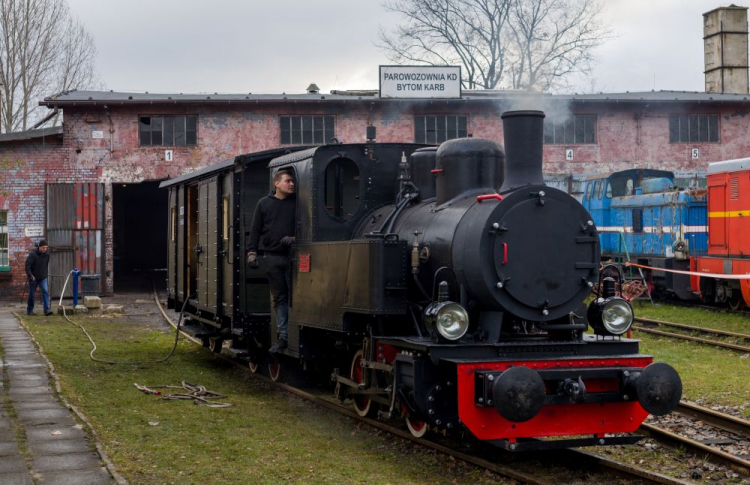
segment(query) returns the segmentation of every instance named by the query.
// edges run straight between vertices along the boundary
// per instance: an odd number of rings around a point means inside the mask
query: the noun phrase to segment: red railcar
[[[707,175],[708,199],[708,228],[709,232],[708,249],[706,255],[697,255],[692,258],[691,265],[694,272],[727,275],[723,277],[709,277],[691,276],[691,288],[701,295],[705,301],[714,301],[718,295],[720,300],[729,301],[732,308],[737,309],[750,304],[750,279],[738,279],[740,275],[750,275],[750,158],[713,163],[709,165]]]

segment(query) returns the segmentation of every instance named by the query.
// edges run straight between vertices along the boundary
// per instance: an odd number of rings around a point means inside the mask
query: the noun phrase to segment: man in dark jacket
[[[262,257],[269,281],[272,300],[277,322],[278,340],[269,351],[277,352],[286,348],[288,344],[288,297],[290,289],[291,271],[288,254],[289,248],[294,242],[296,219],[296,198],[294,192],[295,186],[293,178],[289,172],[279,171],[273,176],[274,191],[259,201],[256,206],[247,246],[250,267],[258,267],[258,255]]]
[[[28,290],[27,315],[36,315],[33,311],[34,307],[34,299],[37,286],[41,288],[44,312],[45,316],[53,315],[50,309],[50,300],[48,286],[48,266],[49,262],[48,245],[45,240],[41,240],[38,245],[38,248],[30,252],[26,260],[25,269],[28,280]]]

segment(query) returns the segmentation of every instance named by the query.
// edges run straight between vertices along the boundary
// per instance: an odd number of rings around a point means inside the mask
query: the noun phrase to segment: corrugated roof
[[[0,142],[7,141],[17,141],[48,137],[61,136],[63,133],[63,126],[56,126],[54,127],[50,127],[25,131],[0,134]]]
[[[336,90],[329,94],[285,94],[255,94],[249,93],[227,94],[137,93],[106,91],[67,91],[46,98],[40,104],[48,107],[93,104],[171,104],[194,103],[205,104],[258,103],[342,101],[362,100],[386,102],[428,102],[438,100],[442,102],[456,101],[456,99],[425,99],[409,98],[397,99],[379,98],[376,91],[365,91],[361,90],[345,91]],[[718,102],[738,103],[750,101],[750,94],[728,94],[684,91],[658,91],[590,94],[564,94],[530,93],[523,91],[464,90],[460,101],[483,100],[513,101],[526,100],[619,103],[624,102]]]

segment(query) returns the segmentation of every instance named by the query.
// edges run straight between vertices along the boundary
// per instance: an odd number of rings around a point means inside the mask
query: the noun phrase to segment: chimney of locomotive
[[[433,172],[436,177],[436,204],[441,205],[468,191],[484,189],[488,192],[495,192],[498,184],[502,184],[505,155],[502,145],[492,140],[480,138],[460,138],[447,141],[440,145],[436,154],[436,168]]]
[[[500,188],[500,192],[510,190],[527,185],[543,185],[544,181],[542,172],[543,158],[543,122],[545,115],[542,111],[509,111],[502,114],[506,158],[504,182]]]

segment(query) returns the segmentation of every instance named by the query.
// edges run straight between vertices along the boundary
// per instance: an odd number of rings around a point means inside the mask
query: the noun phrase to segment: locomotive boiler
[[[624,337],[634,318],[629,304],[618,296],[616,281],[601,277],[598,231],[587,211],[570,195],[545,185],[542,178],[543,112],[520,111],[503,114],[505,147],[490,140],[469,138],[447,141],[437,148],[406,144],[329,144],[285,153],[274,151],[245,155],[205,171],[162,184],[170,189],[171,213],[187,216],[174,216],[170,238],[169,301],[174,308],[185,306],[190,322],[186,329],[220,352],[224,340],[231,340],[231,353],[256,368],[265,361],[274,380],[290,367],[315,368],[330,376],[338,398],[351,399],[358,414],[403,419],[414,436],[421,436],[429,429],[470,434],[497,445],[513,450],[635,442],[639,437],[608,435],[634,432],[649,413],[666,414],[680,401],[681,382],[673,368],[639,353],[638,342]],[[267,191],[269,177],[281,169],[293,174],[298,188],[296,242],[292,250],[292,285],[288,349],[270,357],[265,351],[275,338],[263,271],[246,266],[243,248],[255,202]],[[593,286],[602,287],[598,298],[585,305]],[[568,437],[542,442],[537,437]]]

